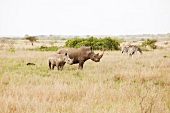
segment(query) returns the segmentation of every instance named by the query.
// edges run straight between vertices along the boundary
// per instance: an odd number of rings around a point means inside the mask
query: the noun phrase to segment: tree
[[[29,36],[25,38],[27,39],[25,40],[29,40],[31,42],[32,46],[34,45],[32,44],[38,40],[35,36]]]

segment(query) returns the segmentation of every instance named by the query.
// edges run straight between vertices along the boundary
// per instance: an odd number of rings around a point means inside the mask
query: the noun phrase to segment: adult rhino
[[[100,56],[98,52],[96,55],[92,49],[92,47],[79,47],[81,48],[76,49],[78,48],[60,48],[57,52],[58,54],[62,54],[67,52],[70,58],[73,59],[74,59],[73,62],[73,64],[77,64],[77,63],[79,64],[78,69],[83,69],[83,66],[85,62],[86,61],[90,59],[95,62],[100,62],[100,60],[102,57],[104,53],[104,50],[103,52]]]

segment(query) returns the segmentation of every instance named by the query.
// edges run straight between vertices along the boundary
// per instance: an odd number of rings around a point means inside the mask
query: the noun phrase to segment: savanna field
[[[105,51],[104,55],[100,62],[97,63],[90,60],[84,63],[84,70],[78,70],[78,65],[71,65],[66,64],[63,71],[57,71],[55,66],[55,70],[49,70],[47,59],[54,52],[46,51],[44,52],[27,50],[22,48],[24,44],[19,48],[14,51],[10,51],[6,49],[0,49],[0,113],[170,113],[170,48],[161,48],[149,51],[143,51],[143,55],[135,54],[133,58],[121,54],[121,51]],[[36,66],[27,66],[28,61],[36,64]],[[95,53],[100,52],[102,51],[95,51]]]

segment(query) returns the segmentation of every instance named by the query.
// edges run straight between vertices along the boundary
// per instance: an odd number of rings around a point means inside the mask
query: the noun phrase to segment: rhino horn
[[[101,59],[104,54],[105,50],[104,49],[101,55],[99,55],[99,59],[100,57]]]

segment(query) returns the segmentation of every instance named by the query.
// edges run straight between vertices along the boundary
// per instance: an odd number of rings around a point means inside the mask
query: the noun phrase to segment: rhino
[[[58,55],[59,54],[62,54],[66,52],[67,52],[70,58],[73,59],[74,59],[73,62],[73,64],[79,64],[78,69],[83,69],[83,66],[85,62],[86,61],[90,59],[95,62],[100,62],[100,60],[102,57],[104,53],[104,50],[103,52],[100,56],[99,53],[95,54],[91,47],[87,46],[89,47],[82,46],[84,47],[76,48],[61,48],[57,50]]]
[[[72,65],[73,63],[73,59],[70,59],[68,54],[67,53],[59,54],[55,54],[57,53],[53,54],[48,58],[49,68],[53,70],[54,70],[55,65],[57,68],[57,70],[61,70],[61,72],[63,68],[65,64],[66,63]]]

